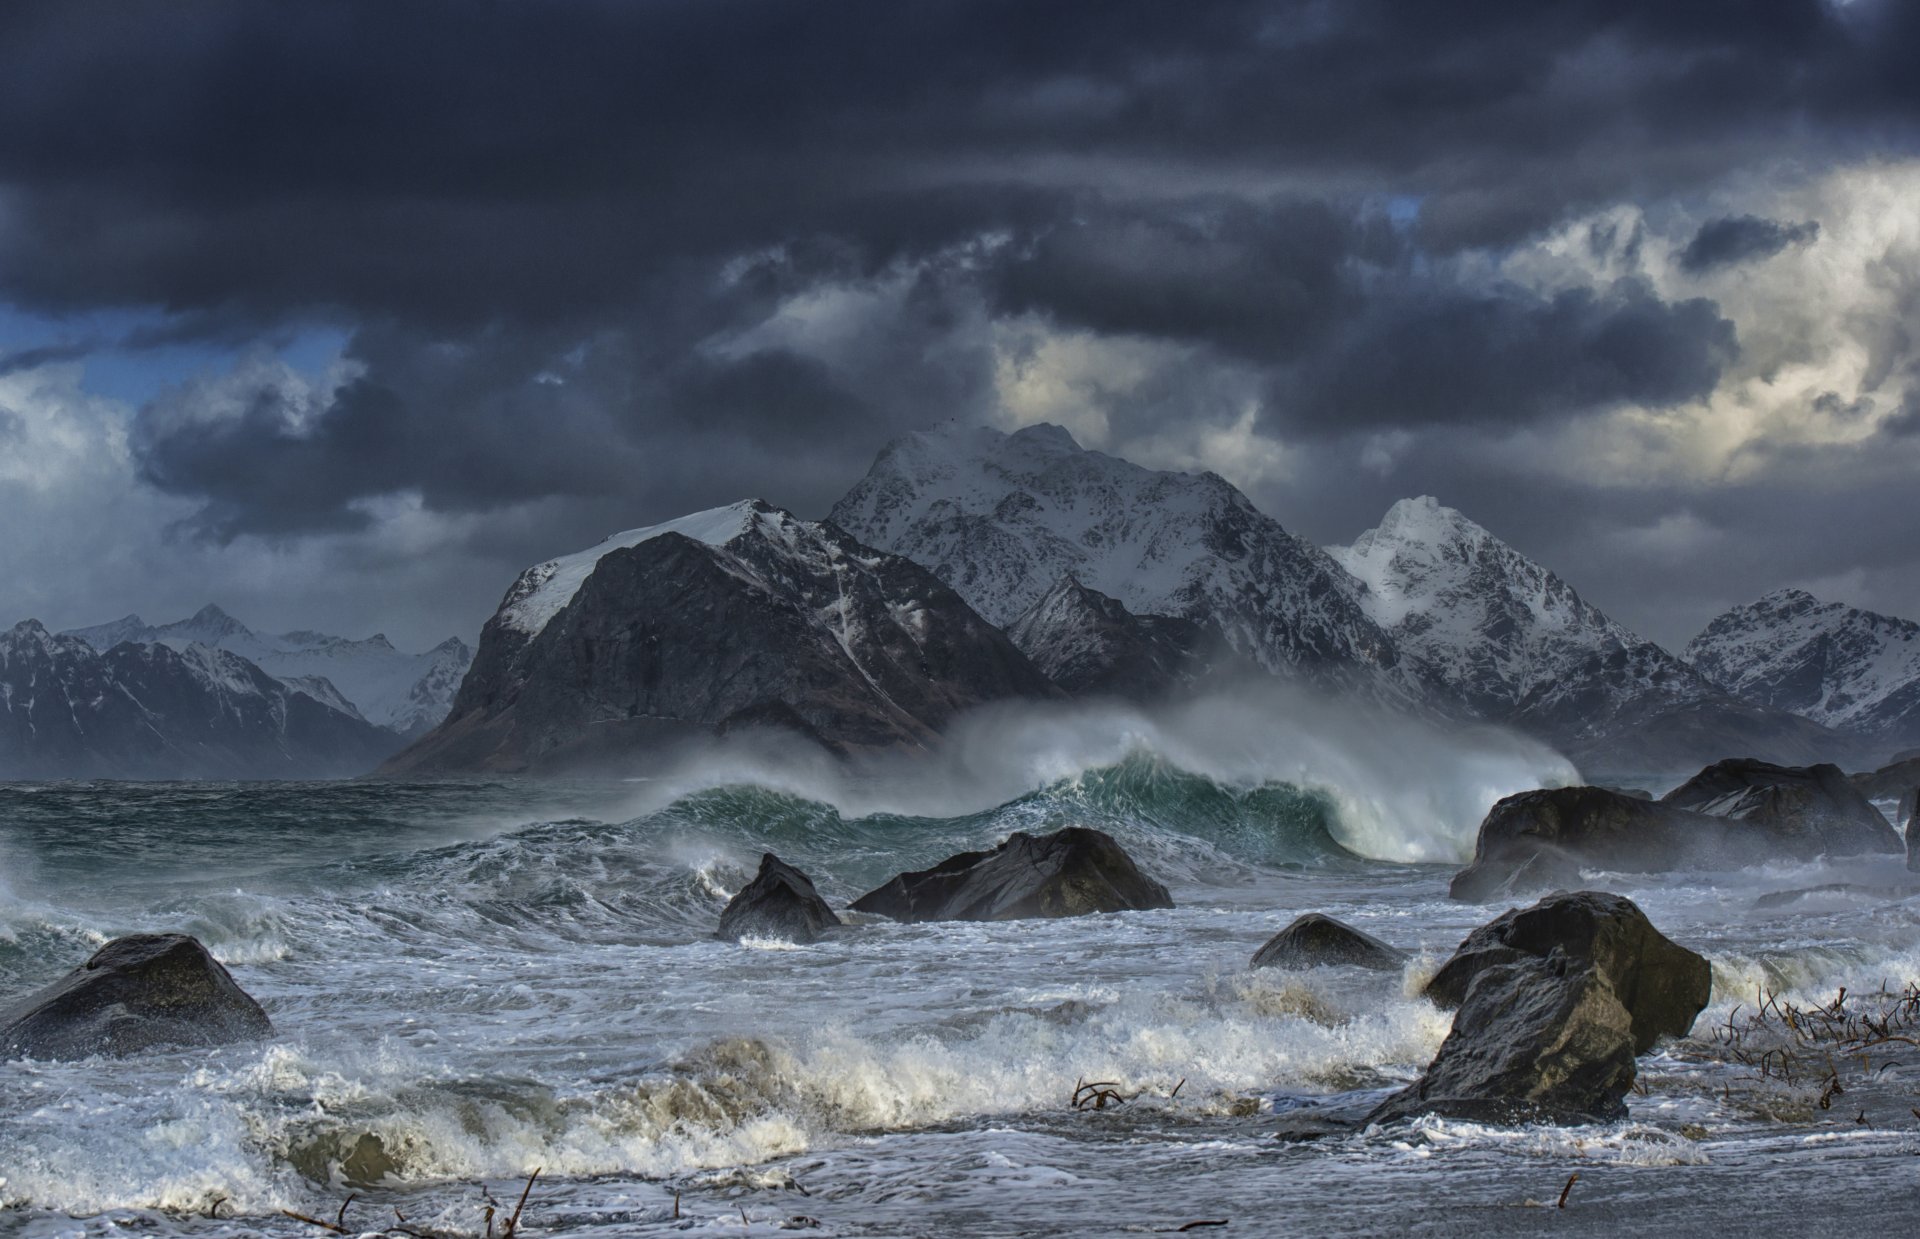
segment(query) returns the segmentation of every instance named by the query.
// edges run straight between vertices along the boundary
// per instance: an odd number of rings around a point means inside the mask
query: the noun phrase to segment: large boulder
[[[1092,828],[1069,827],[1043,837],[1017,832],[993,850],[958,854],[927,870],[901,874],[850,904],[855,911],[880,914],[903,922],[1071,917],[1093,913],[1173,907],[1170,894],[1162,884],[1146,876],[1112,837]]]
[[[1786,767],[1752,759],[1728,759],[1708,767],[1661,799],[1664,804],[1750,825],[1760,835],[1769,856],[1809,859],[1818,855],[1901,854],[1904,845],[1885,818],[1837,766]]]
[[[1687,810],[1598,787],[1566,787],[1523,792],[1498,801],[1480,825],[1473,862],[1454,877],[1449,890],[1454,899],[1484,901],[1530,890],[1547,890],[1577,884],[1582,867],[1634,872],[1659,872],[1709,860],[1721,851],[1727,833],[1725,824]]]
[[[228,971],[191,936],[140,934],[114,939],[62,979],[0,1011],[0,1056],[75,1060],[93,1055],[124,1056],[159,1047],[208,1047],[256,1039],[271,1035],[272,1025],[264,1010],[234,982]]]
[[[1444,997],[1461,996],[1452,1030],[1420,1080],[1379,1104],[1366,1121],[1385,1122],[1431,1113],[1483,1121],[1590,1122],[1624,1117],[1624,1098],[1635,1080],[1635,1057],[1663,1033],[1684,1034],[1707,999],[1709,987],[1707,962],[1660,936],[1631,902],[1617,896],[1582,892],[1557,894],[1524,911],[1512,912],[1473,934],[1435,980]]]
[[[1408,959],[1407,953],[1389,945],[1379,939],[1322,914],[1312,913],[1300,916],[1261,947],[1252,958],[1251,967],[1274,967],[1299,968],[1348,965],[1383,971],[1398,971]]]
[[[1471,933],[1425,987],[1424,995],[1442,1008],[1462,1007],[1476,976],[1494,966],[1532,959],[1544,960],[1558,952],[1571,961],[1594,966],[1628,1011],[1632,1022],[1635,1054],[1648,1051],[1660,1035],[1684,1036],[1711,995],[1710,965],[1704,958],[1664,937],[1630,899],[1606,892],[1556,893],[1525,909],[1511,910]]]
[[[818,894],[809,877],[766,852],[755,879],[734,896],[722,912],[716,934],[718,938],[737,941],[744,937],[779,939],[804,944],[817,940],[824,932],[841,924],[840,919]]]

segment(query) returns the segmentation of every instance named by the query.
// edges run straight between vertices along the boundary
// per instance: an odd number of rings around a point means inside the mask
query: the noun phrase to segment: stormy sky
[[[519,568],[625,528],[753,494],[819,516],[891,436],[940,421],[1065,424],[1083,443],[1159,467],[1216,469],[1298,533],[1346,542],[1402,496],[1429,492],[1473,516],[1646,636],[1677,646],[1721,608],[1783,584],[1920,619],[1920,73],[1920,5],[1894,0],[1246,1],[776,0],[83,4],[13,0],[0,16],[0,612],[68,627],[136,612],[163,622],[213,599],[258,627],[387,633],[404,646],[475,633]]]

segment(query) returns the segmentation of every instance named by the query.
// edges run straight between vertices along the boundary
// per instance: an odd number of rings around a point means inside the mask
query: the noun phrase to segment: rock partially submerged
[[[1523,792],[1497,802],[1480,825],[1473,862],[1453,877],[1449,892],[1454,899],[1484,901],[1521,891],[1550,889],[1577,884],[1582,867],[1634,872],[1657,872],[1704,860],[1713,855],[1725,831],[1723,825],[1687,810],[1597,787],[1567,787]]]
[[[1569,960],[1594,965],[1631,1015],[1636,1054],[1648,1051],[1660,1035],[1683,1036],[1711,995],[1710,969],[1706,959],[1662,936],[1632,900],[1606,892],[1556,893],[1525,909],[1511,910],[1469,934],[1425,988],[1424,995],[1442,1008],[1462,1007],[1477,975],[1495,965],[1548,958],[1557,952]]]
[[[0,1056],[61,1060],[99,1055],[125,1056],[160,1047],[211,1047],[270,1036],[273,1027],[264,1010],[234,982],[228,971],[191,936],[141,934],[114,939],[62,979],[0,1011]]]
[[[1635,1080],[1635,1058],[1663,1034],[1684,1035],[1710,995],[1710,971],[1705,959],[1663,938],[1631,901],[1606,893],[1557,893],[1526,910],[1510,912],[1470,935],[1428,988],[1437,1001],[1459,999],[1453,1029],[1420,1080],[1380,1104],[1365,1121],[1386,1122],[1428,1113],[1492,1122],[1544,1121],[1565,1123],[1614,1120],[1625,1115],[1624,1098]]]
[[[1043,837],[1017,832],[993,850],[958,854],[927,870],[901,874],[850,904],[854,911],[879,914],[904,922],[1074,917],[1093,913],[1173,907],[1166,887],[1144,874],[1114,839],[1099,830],[1071,826]]]
[[[735,895],[722,912],[716,934],[718,938],[736,941],[745,937],[776,939],[804,944],[816,941],[824,932],[841,924],[840,919],[820,896],[809,878],[771,853],[765,853],[755,879]]]
[[[1883,816],[1837,766],[1786,767],[1751,759],[1731,759],[1715,763],[1662,798],[1662,803],[1716,817],[1747,823],[1763,835],[1772,855],[1804,859],[1819,855],[1900,854],[1903,843]]]
[[[1449,891],[1455,899],[1483,901],[1511,894],[1577,884],[1582,868],[1644,873],[1833,856],[1901,852],[1901,841],[1883,816],[1835,766],[1784,767],[1747,759],[1718,762],[1656,802],[1598,787],[1541,788],[1498,801],[1480,826],[1473,862],[1454,877]]]
[[[1321,914],[1311,913],[1299,917],[1267,942],[1253,956],[1250,966],[1298,968],[1347,965],[1382,971],[1398,971],[1408,959],[1408,954],[1364,932]]]

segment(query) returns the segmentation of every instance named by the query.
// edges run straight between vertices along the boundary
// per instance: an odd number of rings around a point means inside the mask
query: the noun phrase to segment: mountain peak
[[[204,606],[182,625],[172,626],[187,629],[198,635],[203,634],[223,635],[249,633],[250,629],[215,604],[210,603]]]
[[[509,628],[531,636],[539,633],[570,602],[604,556],[616,550],[627,549],[666,534],[678,534],[712,546],[721,546],[752,530],[764,518],[791,519],[789,514],[762,499],[748,498],[724,506],[693,513],[654,525],[614,533],[586,550],[552,559],[524,571],[511,588],[496,617]]]

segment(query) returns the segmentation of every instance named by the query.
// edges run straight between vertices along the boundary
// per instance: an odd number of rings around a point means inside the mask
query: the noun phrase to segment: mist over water
[[[1681,1044],[1653,1061],[1630,1122],[1570,1133],[1432,1122],[1318,1148],[1272,1142],[1272,1112],[1333,1094],[1388,1090],[1420,1071],[1451,1019],[1413,995],[1465,932],[1499,910],[1448,902],[1444,883],[1492,799],[1577,775],[1558,755],[1501,733],[1447,733],[1300,699],[1234,696],[1152,713],[1118,707],[1005,710],[970,718],[941,753],[840,765],[764,737],[734,738],[640,782],[0,786],[0,1002],[60,975],[113,935],[148,929],[196,933],[271,1012],[278,1034],[262,1045],[78,1063],[0,1062],[0,1234],[314,1234],[280,1209],[329,1218],[355,1192],[353,1221],[485,1234],[482,1187],[509,1203],[535,1167],[534,1232],[611,1235],[793,1227],[845,1235],[1108,1234],[1231,1215],[1234,1227],[1367,1235],[1458,1214],[1474,1232],[1529,1231],[1527,1199],[1551,1198],[1578,1168],[1582,1207],[1555,1222],[1598,1234],[1630,1229],[1654,1196],[1676,1223],[1719,1224],[1749,1208],[1755,1183],[1803,1173],[1847,1210],[1914,1198],[1912,1123],[1821,1135],[1719,1098],[1727,1076]],[[1004,924],[856,925],[813,946],[711,939],[720,909],[769,849],[804,869],[838,906],[894,874],[1006,836],[1075,824],[1106,829],[1175,894],[1175,910]],[[1835,882],[1889,888],[1896,864],[1863,862],[1602,882],[1634,895],[1667,933],[1713,958],[1717,993],[1702,1026],[1761,986],[1804,995],[1920,974],[1920,905],[1840,893],[1757,912],[1759,893]],[[1246,960],[1269,935],[1303,911],[1325,911],[1415,953],[1404,974],[1249,972]],[[1077,1079],[1109,1081],[1132,1101],[1099,1113],[1066,1104]]]

